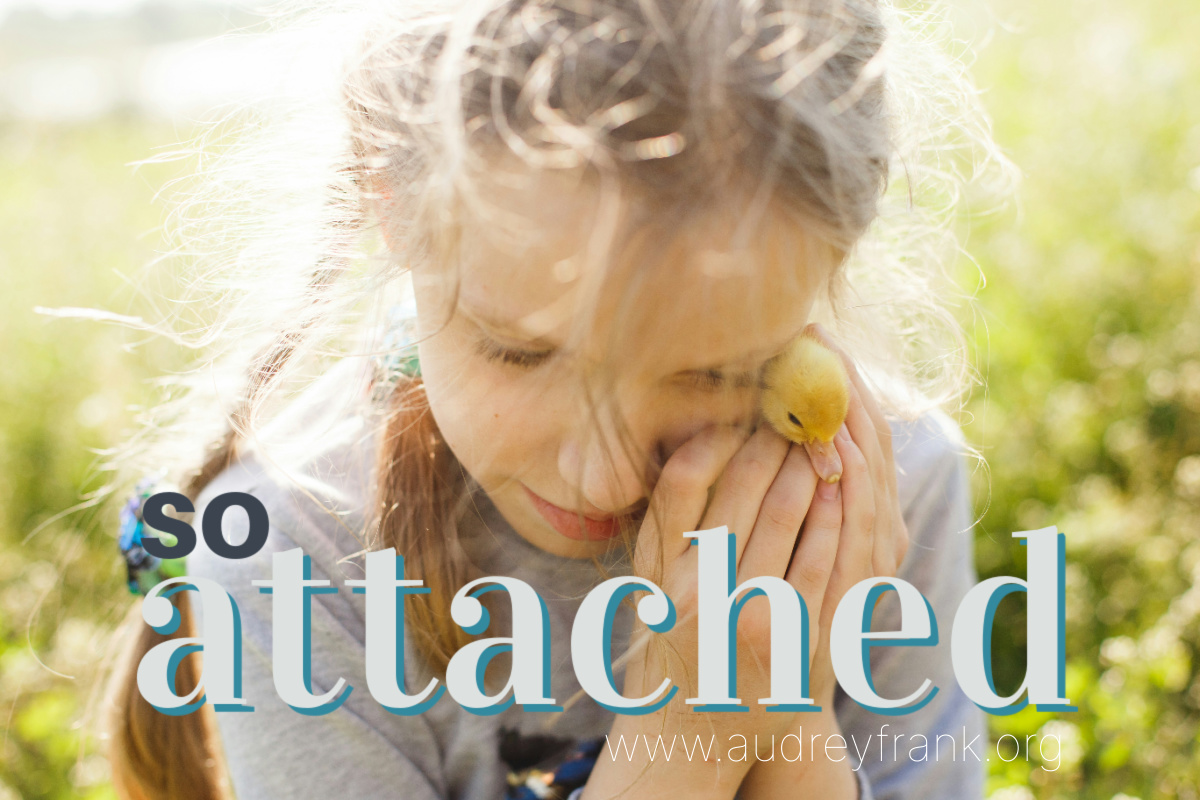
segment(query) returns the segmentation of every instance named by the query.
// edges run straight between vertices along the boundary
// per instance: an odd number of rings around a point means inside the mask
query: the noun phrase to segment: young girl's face
[[[752,425],[757,415],[759,369],[805,327],[814,301],[836,264],[833,249],[813,243],[793,216],[769,205],[750,229],[735,231],[751,198],[748,194],[682,222],[640,206],[638,223],[629,224],[634,205],[624,201],[616,211],[618,245],[601,258],[588,258],[589,238],[606,225],[601,193],[561,173],[542,173],[514,187],[490,186],[485,199],[528,229],[498,220],[463,225],[458,292],[450,269],[423,268],[413,274],[422,342],[418,354],[431,411],[448,445],[514,529],[537,548],[566,557],[585,557],[607,551],[619,531],[617,516],[638,519],[665,460],[686,440],[708,425]],[[610,375],[590,409],[585,383],[605,363],[612,365]],[[569,341],[573,326],[590,312],[595,316],[580,339]],[[581,527],[576,511],[588,518]]]

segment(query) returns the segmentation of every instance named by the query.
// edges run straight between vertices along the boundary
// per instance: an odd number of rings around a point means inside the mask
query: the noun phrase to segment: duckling
[[[849,402],[849,379],[840,357],[826,346],[811,329],[807,329],[781,353],[769,361],[764,367],[761,385],[763,389],[761,404],[763,415],[776,431],[789,440],[804,446],[817,473],[824,480],[833,484],[841,479],[842,463],[832,440],[847,417]]]

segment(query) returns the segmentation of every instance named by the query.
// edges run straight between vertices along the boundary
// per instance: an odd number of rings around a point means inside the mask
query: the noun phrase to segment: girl
[[[871,649],[873,685],[883,697],[905,697],[929,678],[940,690],[920,711],[892,719],[870,714],[839,691],[827,649],[832,613],[846,590],[867,577],[900,575],[924,592],[944,629],[974,577],[963,438],[940,407],[961,397],[962,347],[938,268],[958,181],[951,150],[974,144],[993,157],[985,123],[956,64],[933,47],[934,18],[910,19],[876,0],[483,0],[436,5],[390,4],[343,17],[358,46],[341,79],[346,125],[322,170],[284,163],[290,194],[273,193],[271,213],[300,220],[299,234],[240,242],[222,264],[245,299],[208,329],[234,343],[215,364],[238,362],[238,344],[251,348],[248,383],[222,406],[185,395],[188,408],[225,408],[217,446],[177,474],[200,515],[209,500],[230,490],[254,494],[270,512],[269,542],[255,557],[231,562],[200,548],[187,559],[188,574],[216,579],[239,603],[244,644],[243,687],[254,713],[162,716],[136,690],[136,664],[162,638],[136,618],[123,668],[114,678],[112,765],[124,798],[390,796],[417,798],[583,797],[980,797],[983,765],[966,747],[985,730],[982,715],[955,686],[946,641],[936,647]],[[552,634],[552,693],[564,710],[473,715],[446,697],[419,716],[393,716],[365,692],[363,597],[344,590],[312,595],[310,690],[321,695],[343,679],[356,689],[330,714],[302,716],[279,701],[271,679],[271,601],[251,584],[270,577],[272,553],[298,547],[312,558],[313,579],[361,579],[366,551],[391,547],[432,591],[406,602],[404,686],[423,688],[472,637],[448,617],[449,599],[472,578],[499,574],[524,579],[546,600]],[[737,624],[738,688],[748,713],[698,712],[683,701],[695,695],[695,551],[682,534],[725,525],[735,534],[736,579],[782,577],[804,597],[813,625],[810,693],[822,710],[812,714],[767,713],[752,699],[769,695],[769,613],[764,600],[748,602]],[[834,443],[845,472],[840,483],[819,481],[805,452],[760,421],[758,380],[765,363],[812,324],[844,358],[852,380],[849,417]],[[627,697],[644,696],[668,678],[679,689],[673,701],[649,715],[613,715],[580,691],[570,660],[570,624],[584,594],[608,576],[630,574],[654,580],[676,603],[675,627],[654,634],[623,604],[612,631],[616,681]],[[511,620],[499,593],[488,593],[489,636],[503,636]],[[503,653],[488,664],[485,685],[503,691],[510,667]],[[706,748],[669,757],[648,746],[657,736]],[[898,611],[886,596],[872,617],[878,630],[895,629]],[[228,513],[223,534],[236,545],[247,535],[244,519]],[[185,593],[178,594],[184,636],[194,627]],[[199,664],[187,658],[179,684],[199,681]],[[315,139],[325,129],[295,126]],[[206,430],[187,417],[177,427]]]

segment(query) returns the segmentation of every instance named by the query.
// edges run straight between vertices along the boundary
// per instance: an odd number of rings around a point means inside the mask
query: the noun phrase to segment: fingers
[[[821,479],[831,483],[837,482],[841,476],[842,466],[835,447],[831,442],[826,443],[814,439],[804,443],[804,447],[815,470]]]
[[[891,428],[872,394],[867,387],[858,370],[856,365],[845,350],[840,347],[819,324],[813,323],[810,327],[824,344],[841,357],[851,382],[851,411],[853,411],[855,393],[863,411],[872,422],[886,463],[890,489],[895,491],[895,475]]]
[[[849,357],[828,335],[819,325],[813,325],[822,341],[841,357],[850,380],[850,396],[846,424],[852,437],[865,456],[873,474],[886,488],[888,471],[894,473],[884,451],[891,454],[891,433],[890,428],[858,372],[857,367]]]
[[[872,564],[875,575],[894,575],[907,549],[908,539],[900,510],[891,428],[855,365],[846,352],[832,340],[821,326],[814,324],[813,328],[819,339],[842,358],[851,382],[851,395],[846,423],[854,442],[862,452],[867,461],[874,485],[877,524]]]
[[[891,528],[891,516],[883,511],[891,508],[890,495],[891,490],[887,478],[889,469],[884,458],[876,428],[863,405],[862,398],[857,388],[852,387],[846,426],[853,442],[866,461],[874,507],[879,511],[873,533],[873,564],[876,574],[894,574],[895,565],[894,544]]]
[[[746,440],[747,430],[725,426],[714,426],[698,433],[677,449],[666,462],[652,494],[635,549],[634,563],[637,574],[648,574],[645,570],[652,564],[651,560],[660,553],[665,561],[671,561],[686,552],[690,544],[682,533],[695,530],[708,502],[708,489],[714,485],[732,456]]]
[[[872,574],[875,542],[876,509],[874,492],[868,465],[861,451],[843,428],[834,440],[844,465],[843,477],[840,483],[842,490],[842,524],[841,537],[830,583],[834,605],[851,586]]]
[[[711,504],[699,528],[705,529],[726,525],[735,536],[735,563],[739,563],[750,539],[766,495],[772,487],[789,452],[790,442],[764,424],[747,440],[745,444],[729,461],[728,465],[716,484]],[[799,519],[791,533],[793,542],[799,527]],[[779,509],[778,497],[774,508]]]
[[[838,554],[843,521],[842,482],[832,483],[818,481],[793,555],[783,578],[802,595],[809,608],[810,620],[814,622],[820,618],[822,604]]]
[[[908,551],[910,543],[910,537],[906,525],[897,511],[897,516],[898,524],[893,532],[893,539],[895,543],[894,554],[895,552],[895,564],[897,571],[904,560]]]
[[[790,563],[800,530],[810,509],[818,479],[816,472],[803,446],[791,445],[778,474],[764,498],[750,537],[738,566],[738,573],[747,577],[762,575],[783,577]]]

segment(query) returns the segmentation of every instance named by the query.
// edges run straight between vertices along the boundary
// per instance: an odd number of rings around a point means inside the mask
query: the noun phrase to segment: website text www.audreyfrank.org
[[[1057,771],[1061,757],[1061,743],[1056,735],[1028,734],[1023,740],[1010,734],[1003,735],[991,747],[980,733],[969,738],[965,726],[960,733],[944,733],[935,735],[891,733],[885,723],[877,734],[871,734],[864,738],[823,733],[805,734],[803,730],[781,736],[767,736],[733,734],[720,740],[715,735],[633,736],[605,737],[608,756],[612,759],[663,761],[682,758],[688,761],[772,761],[778,758],[788,762],[809,761],[821,758],[837,761],[849,760],[852,770],[857,771],[868,761],[898,761],[923,762],[947,760],[1002,761],[1009,762],[1036,754],[1045,771]]]

